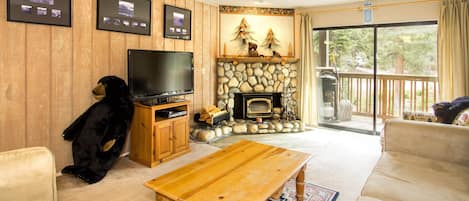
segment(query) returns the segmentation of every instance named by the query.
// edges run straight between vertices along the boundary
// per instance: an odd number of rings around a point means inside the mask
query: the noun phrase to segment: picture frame
[[[151,35],[151,0],[97,0],[97,18],[96,27],[98,30],[102,30],[126,33],[129,33],[143,35]]]
[[[172,39],[191,40],[191,35],[192,11],[188,9],[178,7],[170,5],[164,5],[164,37]]]
[[[72,0],[7,0],[7,21],[28,23],[50,25],[70,27],[72,26]]]
[[[280,11],[278,8],[273,11],[265,10],[261,13],[243,12],[246,7],[227,7],[229,8],[223,7],[225,12],[220,11],[219,20],[219,54],[225,57],[230,57],[249,56],[248,43],[244,43],[239,40],[233,40],[235,36],[236,30],[240,25],[244,18],[253,39],[249,41],[258,44],[257,51],[259,55],[270,56],[274,56],[273,49],[282,56],[285,57],[295,57],[295,21],[294,12],[286,9],[281,9],[287,11]],[[262,45],[270,29],[275,33],[276,37],[280,39],[278,48],[270,49],[267,47]],[[255,11],[263,9],[268,9],[266,8],[256,8]]]

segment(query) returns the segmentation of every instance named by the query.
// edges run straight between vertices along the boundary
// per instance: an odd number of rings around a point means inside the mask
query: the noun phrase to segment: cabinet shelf
[[[156,111],[168,109],[175,109],[189,111],[190,109],[190,101],[184,101],[182,102],[172,103],[150,106],[143,105],[138,103],[135,104],[135,108],[134,117],[132,121],[131,132],[130,159],[150,167],[154,167],[160,163],[174,158],[190,151],[189,140],[189,115],[186,115],[173,118],[167,118],[156,116]]]
[[[155,117],[155,123],[160,123],[166,121],[174,121],[180,119],[187,118],[187,115],[183,115],[185,116],[181,116],[172,118],[159,117]]]

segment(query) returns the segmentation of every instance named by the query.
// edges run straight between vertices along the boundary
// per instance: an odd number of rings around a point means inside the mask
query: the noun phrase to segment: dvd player
[[[157,116],[167,118],[173,118],[183,116],[187,114],[187,111],[183,110],[171,109],[166,109],[164,110],[158,110],[156,113]]]

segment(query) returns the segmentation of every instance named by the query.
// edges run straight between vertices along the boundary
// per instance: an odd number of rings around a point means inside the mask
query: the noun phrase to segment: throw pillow
[[[453,124],[463,126],[468,126],[469,128],[469,108],[466,109],[459,113],[453,122]]]

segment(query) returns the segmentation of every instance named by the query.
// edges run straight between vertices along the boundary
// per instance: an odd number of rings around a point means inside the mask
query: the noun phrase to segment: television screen
[[[189,52],[176,52],[160,51],[138,50],[128,50],[128,81],[130,92],[134,99],[141,100],[193,93],[193,53]]]
[[[191,10],[189,10],[168,5],[165,5],[164,14],[165,12],[164,23],[164,37],[169,38],[178,39],[191,40]]]

